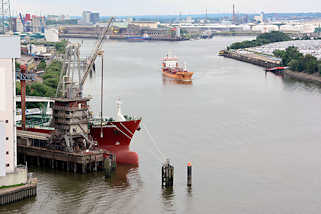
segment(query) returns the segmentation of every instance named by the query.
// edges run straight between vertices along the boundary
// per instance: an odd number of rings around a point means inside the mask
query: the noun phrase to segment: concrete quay
[[[266,56],[253,53],[245,51],[229,51],[225,50],[220,53],[220,55],[226,57],[249,63],[267,68],[271,68],[273,67],[280,66],[281,62],[281,60],[274,59],[271,57]]]
[[[5,188],[0,189],[0,205],[4,205],[12,203],[28,198],[35,197],[37,194],[37,184],[38,182],[36,178],[32,178],[29,182],[23,185]]]
[[[281,60],[275,60],[271,57],[266,56],[245,51],[231,51],[223,50],[225,51],[220,51],[219,55],[226,57],[249,63],[263,67],[267,68],[271,68],[280,66],[281,62]],[[309,82],[321,86],[321,76],[314,75],[302,72],[295,72],[287,69],[282,72],[283,77],[294,79],[300,81]]]

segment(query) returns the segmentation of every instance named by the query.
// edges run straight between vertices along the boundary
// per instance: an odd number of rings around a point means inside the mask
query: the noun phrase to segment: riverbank
[[[261,34],[261,32],[255,31],[247,31],[233,32],[227,31],[229,32],[215,32],[214,31],[213,36],[257,36]]]
[[[260,66],[265,68],[269,68],[279,66],[281,65],[281,60],[270,56],[257,54],[255,53],[244,51],[231,51],[223,50],[225,51],[220,51],[219,55],[226,57],[249,63]],[[298,80],[303,81],[314,83],[318,85],[321,85],[321,76],[318,76],[302,72],[298,72],[292,71],[287,69],[283,71],[283,74],[288,77]]]
[[[291,78],[301,81],[304,81],[313,83],[321,86],[321,76],[318,76],[305,73],[301,72],[296,72],[289,70],[284,70],[284,75]]]

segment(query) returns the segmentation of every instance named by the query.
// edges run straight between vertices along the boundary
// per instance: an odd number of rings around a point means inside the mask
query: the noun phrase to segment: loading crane
[[[82,92],[84,84],[88,76],[88,75],[93,68],[94,64],[95,61],[98,55],[98,53],[101,48],[103,42],[114,18],[112,17],[111,17],[107,25],[104,29],[100,36],[100,39],[97,41],[95,49],[94,48],[93,53],[89,59],[87,66],[85,70],[85,72],[79,84],[80,94],[81,97],[82,93]]]
[[[23,31],[26,32],[26,29],[24,20],[21,13],[19,13],[19,14],[21,21],[21,22],[23,26]]]
[[[85,83],[89,73],[94,69],[95,64],[95,60],[96,60],[100,50],[112,23],[114,17],[111,17],[106,26],[101,33],[95,47],[92,52],[92,53],[88,59],[84,64],[80,58],[80,44],[69,44],[66,48],[62,70],[60,76],[58,86],[56,92],[56,97],[59,97],[61,95],[64,97],[72,98],[73,97],[82,97],[83,87]],[[78,86],[75,85],[74,78],[74,70],[77,66],[79,80]],[[83,69],[83,72],[80,71]]]

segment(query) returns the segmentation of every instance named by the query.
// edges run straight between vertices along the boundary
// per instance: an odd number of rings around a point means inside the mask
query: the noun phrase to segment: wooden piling
[[[174,175],[174,167],[171,165],[169,160],[165,160],[167,161],[163,164],[161,173],[162,175],[162,187],[173,187]]]
[[[192,166],[190,162],[188,162],[187,169],[187,186],[190,187],[192,186]]]
[[[70,164],[68,160],[66,163],[66,171],[69,172],[70,170]]]
[[[112,156],[111,165],[111,169],[112,171],[116,170],[117,165],[116,160],[116,156],[114,153]]]
[[[78,172],[77,171],[77,163],[74,163],[73,170],[74,173]]]
[[[104,162],[104,166],[105,178],[109,178],[111,177],[112,167],[111,160],[110,158],[106,158]]]

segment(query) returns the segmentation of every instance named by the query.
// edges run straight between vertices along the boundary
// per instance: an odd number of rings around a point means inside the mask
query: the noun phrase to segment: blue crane
[[[20,18],[23,26],[23,31],[26,32],[25,23],[21,13],[19,13]]]

